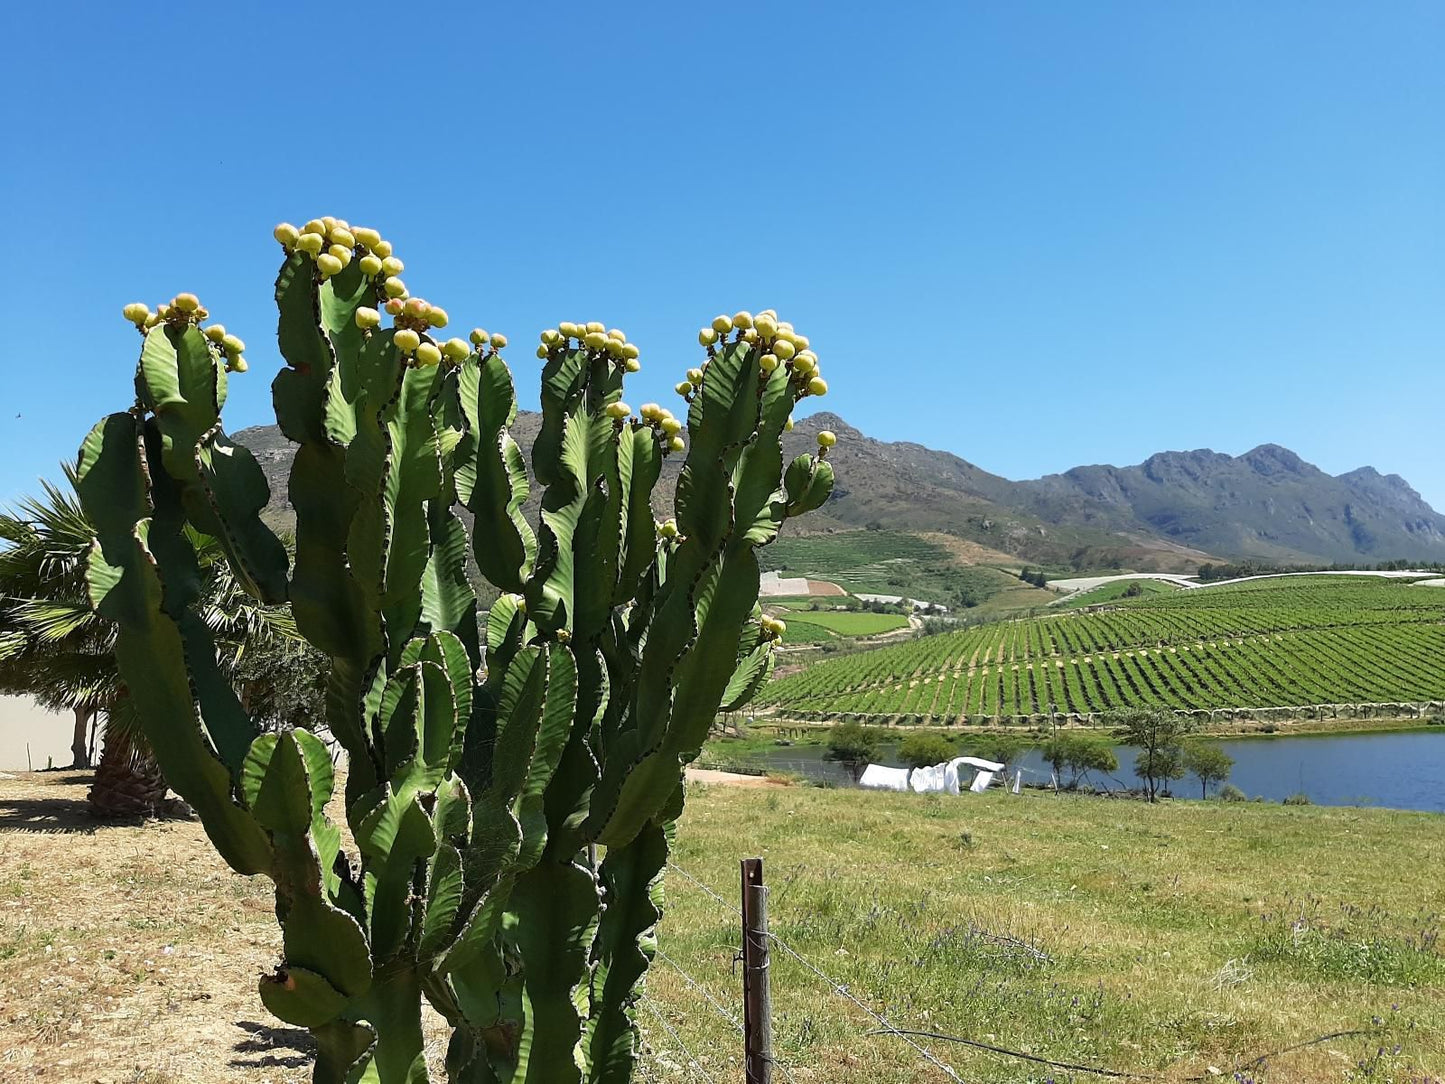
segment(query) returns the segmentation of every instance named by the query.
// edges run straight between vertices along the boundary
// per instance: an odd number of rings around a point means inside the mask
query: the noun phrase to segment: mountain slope
[[[913,443],[876,441],[828,411],[805,418],[784,439],[788,456],[813,448],[818,430],[833,429],[840,443],[829,453],[839,475],[834,497],[806,526],[813,532],[865,527],[912,532],[939,532],[993,555],[985,564],[1005,555],[1022,563],[1188,571],[1204,560],[1249,558],[1278,562],[1372,563],[1386,560],[1445,561],[1445,521],[1402,478],[1364,467],[1335,478],[1278,445],[1263,445],[1237,457],[1206,450],[1158,453],[1137,466],[1083,466],[1035,480],[1017,482],[992,474],[953,454]],[[291,519],[285,496],[292,447],[273,426],[248,429],[237,435],[256,452],[272,486],[271,518],[283,523]],[[666,513],[681,461],[669,457],[655,500],[659,516]],[[522,411],[513,432],[527,450],[539,429],[540,415]]]
[[[1335,478],[1279,445],[1265,444],[1236,458],[1207,450],[1159,453],[1132,467],[1087,466],[1021,484],[1031,497],[1024,507],[1052,523],[1086,525],[1115,530],[1142,530],[1196,548],[1227,555],[1278,561],[1376,562],[1390,559],[1445,560],[1445,518],[1437,513],[1398,475],[1384,476],[1368,466]]]

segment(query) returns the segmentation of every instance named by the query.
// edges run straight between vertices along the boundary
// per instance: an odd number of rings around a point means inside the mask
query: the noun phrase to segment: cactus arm
[[[461,853],[471,834],[471,799],[465,784],[457,777],[449,777],[437,788],[433,820],[439,844],[427,874],[427,897],[418,952],[422,960],[429,960],[445,949],[454,938],[456,922],[460,915],[465,873]],[[458,1009],[448,1012],[449,1019],[461,1015]]]
[[[661,918],[663,902],[663,876],[668,855],[670,829],[654,823],[645,827],[629,844],[609,850],[598,871],[603,885],[603,908],[594,951],[597,961],[591,979],[591,1012],[585,1040],[590,1084],[628,1084],[633,1078],[641,1040],[632,1014],[640,981],[656,952],[655,929]]]
[[[300,967],[289,966],[275,976],[264,976],[259,982],[259,991],[262,1002],[271,1013],[286,1022],[308,1028],[317,1028],[330,1023],[340,1016],[347,1006],[347,999],[320,975]]]
[[[269,605],[285,602],[289,591],[287,578],[289,561],[284,545],[260,517],[270,498],[270,486],[250,450],[235,443],[217,426],[194,449],[211,516],[191,516],[198,527],[218,536],[239,579],[252,593]],[[214,524],[214,532],[207,529],[207,523]]]
[[[235,781],[257,730],[219,666],[215,640],[199,609],[205,599],[202,575],[192,543],[186,533],[179,484],[173,481],[161,466],[162,438],[153,420],[143,424],[143,435],[153,514],[147,538],[162,584],[162,607],[180,632],[186,663],[205,734]]]
[[[760,627],[751,622],[744,634],[739,650],[743,651],[723,693],[719,711],[730,712],[738,710],[753,699],[771,675],[775,659],[775,654],[772,642],[762,637]]]
[[[478,636],[478,599],[465,573],[469,546],[466,530],[460,519],[451,510],[451,500],[445,497],[430,501],[427,511],[430,552],[421,583],[421,603],[419,635],[429,631],[444,631],[460,638],[473,668],[481,664]]]
[[[279,313],[278,330],[279,347],[289,367],[277,374],[272,386],[275,413],[282,432],[291,440],[300,444],[324,443],[327,438],[324,422],[328,380],[336,359],[321,327],[318,297],[313,281],[313,264],[304,254],[292,252],[284,261],[275,284],[275,297]]]
[[[377,1037],[365,1074],[359,1078],[365,1084],[423,1084],[428,1081],[421,1016],[421,990],[419,978],[413,967],[399,963],[380,973],[368,994],[359,1001],[356,1012],[373,1027]]]
[[[628,497],[626,509],[624,553],[613,598],[614,605],[619,605],[636,596],[641,579],[654,559],[656,548],[656,528],[651,505],[651,495],[660,476],[663,458],[656,439],[651,431],[644,427],[631,431],[630,436],[632,444],[627,482]]]
[[[552,353],[544,364],[541,391],[542,425],[533,446],[532,464],[535,477],[542,486],[552,486],[561,480],[563,442],[569,419],[582,404],[583,393],[591,367],[587,351],[580,347]]]
[[[516,923],[514,934],[523,963],[521,1022],[513,1080],[537,1084],[565,1084],[582,1079],[582,1057],[580,1046],[585,1019],[587,956],[598,925],[598,898],[592,873],[571,861],[564,863],[546,862],[519,878],[511,896]]]
[[[407,901],[413,890],[417,861],[432,856],[437,845],[433,827],[415,792],[398,794],[388,784],[377,797],[376,804],[357,826],[357,844],[368,861],[370,940],[374,957],[379,960],[386,960],[400,949],[412,926],[413,917]]]
[[[196,479],[194,448],[218,421],[226,392],[225,366],[213,353],[201,330],[193,326],[178,328],[162,322],[146,333],[137,369],[136,382],[138,396],[146,408],[155,414],[162,436],[164,468],[179,481]]]
[[[511,375],[501,357],[493,353],[479,358],[469,358],[458,373],[458,398],[467,428],[456,450],[456,482],[460,502],[472,512],[479,523],[474,538],[474,556],[484,576],[501,590],[520,593],[536,559],[537,541],[521,510],[530,492],[522,452],[505,428],[516,420],[516,397]]]
[[[536,865],[547,843],[546,790],[565,751],[576,707],[576,674],[572,655],[564,645],[551,644],[522,648],[507,668],[496,706],[498,725],[495,750],[490,768],[491,782],[474,804],[475,829],[471,846],[464,854],[470,876],[463,902],[469,916],[461,933],[438,967],[450,976],[459,1003],[472,1027],[507,1038],[490,1043],[500,1048],[495,1055],[510,1063],[521,1024],[508,1018],[506,948],[499,938],[508,919],[519,878]]]
[[[803,454],[796,457],[790,464],[784,478],[787,501],[786,513],[788,517],[795,517],[822,506],[831,494],[834,482],[834,473],[831,464],[817,456]]]
[[[317,1058],[312,1077],[313,1084],[359,1084],[368,1068],[376,1042],[376,1032],[367,1025],[343,1019],[310,1029],[317,1046]]]
[[[83,506],[95,527],[97,539],[88,563],[87,580],[92,602],[100,615],[117,623],[116,660],[168,782],[197,812],[222,857],[237,871],[248,875],[270,869],[272,851],[260,826],[232,799],[230,773],[202,732],[184,663],[185,653],[181,634],[162,606],[163,587],[147,542],[151,527],[140,426],[132,414],[113,414],[95,427],[81,448],[77,470],[77,489]]]
[[[399,663],[405,667],[423,661],[435,664],[445,671],[455,709],[455,720],[446,767],[448,771],[455,770],[460,760],[467,725],[473,717],[474,697],[471,654],[460,636],[440,629],[423,638],[419,637],[406,644]],[[461,780],[445,785],[461,787]],[[469,798],[465,809],[470,809]],[[442,823],[440,813],[437,822]]]
[[[288,365],[272,382],[273,402],[278,423],[286,437],[299,444],[289,479],[289,497],[296,514],[296,559],[289,591],[299,632],[333,659],[327,694],[327,725],[349,754],[348,794],[358,795],[374,788],[379,778],[362,724],[362,704],[374,662],[382,650],[381,622],[352,573],[346,545],[362,495],[344,481],[347,450],[331,439],[331,430],[340,427],[339,437],[354,436],[355,417],[339,422],[336,395],[358,397],[359,361],[353,361],[346,389],[332,379],[337,359],[323,320],[322,290],[315,285],[313,264],[303,253],[291,252],[284,261],[276,282],[279,345]],[[327,320],[334,331],[342,313],[331,288]]]
[[[226,396],[226,371],[217,351],[197,327],[159,324],[147,333],[137,369],[136,385],[143,405],[154,412],[160,446],[157,465],[177,482],[187,515],[198,529],[218,539],[243,586],[271,605],[286,601],[288,557],[281,542],[258,517],[271,496],[262,470],[248,450],[231,442],[220,429],[220,411]]]
[[[667,579],[639,669],[638,728],[634,744],[635,765],[605,772],[591,823],[598,841],[613,846],[627,842],[660,807],[659,795],[670,793],[680,772],[681,759],[699,749],[726,693],[738,659],[739,641],[757,595],[759,576],[755,547],[774,538],[787,513],[778,440],[794,399],[787,374],[782,368],[761,380],[757,363],[744,343],[729,343],[713,356],[689,412],[690,451],[677,486],[678,524],[686,539],[669,563]],[[672,584],[676,580],[694,585],[686,595]],[[691,628],[681,653],[672,644]]]

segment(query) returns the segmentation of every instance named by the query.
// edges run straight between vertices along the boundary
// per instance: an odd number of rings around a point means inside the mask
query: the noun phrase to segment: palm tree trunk
[[[86,707],[74,707],[74,723],[73,738],[71,747],[73,759],[72,768],[85,769],[91,767],[90,751],[87,736],[90,723],[95,714],[94,710]]]
[[[163,810],[167,785],[154,758],[147,750],[139,749],[121,729],[107,726],[103,741],[102,753],[89,796],[92,815],[103,818],[130,818],[158,816]]]

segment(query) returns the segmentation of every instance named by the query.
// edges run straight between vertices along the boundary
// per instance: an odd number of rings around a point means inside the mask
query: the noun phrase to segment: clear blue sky
[[[330,213],[379,228],[396,243],[412,290],[448,307],[457,322],[508,332],[526,400],[535,401],[534,334],[561,319],[600,319],[627,330],[643,350],[644,371],[628,400],[662,399],[695,355],[695,330],[719,310],[774,307],[813,339],[834,392],[822,403],[872,435],[946,448],[1015,479],[1091,462],[1135,463],[1156,450],[1204,447],[1235,453],[1272,440],[1335,473],[1367,463],[1403,475],[1445,509],[1445,463],[1439,426],[1445,335],[1445,3],[1303,3],[571,4],[203,5],[29,4],[0,74],[6,329],[0,340],[0,500],[13,500],[68,455],[97,416],[128,404],[137,339],[118,311],[190,288],[251,347],[227,413],[231,430],[270,420],[269,379],[275,369],[272,224]]]

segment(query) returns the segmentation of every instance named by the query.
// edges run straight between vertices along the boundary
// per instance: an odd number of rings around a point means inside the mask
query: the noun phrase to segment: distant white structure
[[[1004,769],[1005,765],[973,757],[961,756],[944,763],[912,769],[888,767],[884,765],[870,764],[865,767],[859,781],[863,788],[924,793],[945,793],[955,795],[961,794],[960,770],[967,768],[976,769],[968,790],[975,793],[982,792],[991,784],[997,773]]]
[[[901,604],[905,596],[873,593],[855,593],[854,597],[866,602],[875,602],[894,605]],[[910,605],[915,612],[929,610],[941,613],[949,613],[948,607],[939,604],[917,599],[909,599]]]
[[[809,594],[808,580],[803,577],[792,577],[784,578],[778,570],[761,573],[759,591],[759,596],[805,596]]]
[[[1433,576],[1431,572],[1404,570],[1329,570],[1325,571],[1270,573],[1224,580],[1201,582],[1192,577],[1167,573],[1135,573],[1050,580],[1045,585],[1050,589],[1064,594],[1049,605],[1059,605],[1106,584],[1131,580],[1152,580],[1168,582],[1187,590],[1203,590],[1265,579],[1308,576],[1355,576],[1391,579],[1413,580],[1429,586],[1435,586],[1433,581],[1421,578]]]

